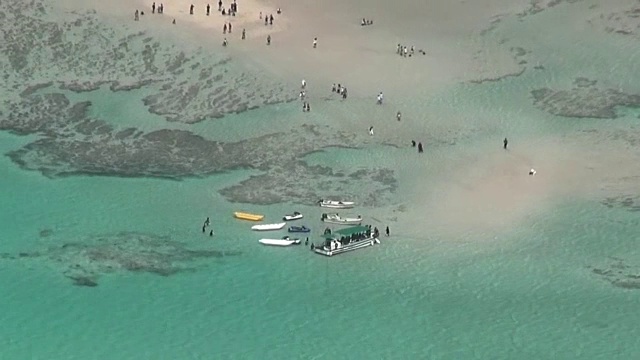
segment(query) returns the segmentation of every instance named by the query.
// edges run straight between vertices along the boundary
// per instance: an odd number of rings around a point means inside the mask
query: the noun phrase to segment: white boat
[[[346,209],[353,208],[355,204],[354,202],[348,201],[343,201],[329,200],[319,199],[318,203],[321,207],[339,209]]]
[[[294,212],[293,214],[289,214],[284,216],[283,219],[285,221],[290,221],[304,218],[302,214],[298,212]]]
[[[300,239],[296,238],[290,238],[289,236],[285,236],[281,239],[260,239],[259,242],[264,245],[277,246],[289,246],[295,244],[297,245],[301,243]]]
[[[265,224],[261,224],[252,226],[251,229],[257,231],[264,231],[279,230],[285,227],[286,223],[282,222],[283,223]]]
[[[321,217],[321,221],[328,223],[348,225],[360,225],[363,219],[359,214],[358,217],[341,217],[338,213],[333,214],[329,214],[323,213]]]
[[[311,245],[311,250],[318,254],[324,255],[329,257],[338,254],[380,244],[378,228],[372,230],[370,226],[357,226],[337,231],[333,233],[329,233],[325,235],[325,241],[321,244],[318,245],[314,244]]]

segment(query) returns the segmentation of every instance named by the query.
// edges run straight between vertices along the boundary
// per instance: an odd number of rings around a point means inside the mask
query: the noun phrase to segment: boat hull
[[[287,215],[283,217],[283,221],[292,221],[300,219],[304,218],[303,217],[303,215],[297,215],[293,216],[289,215]]]
[[[291,233],[308,233],[312,230],[310,228],[294,227],[289,227],[288,232]]]
[[[274,239],[260,239],[258,242],[264,245],[269,246],[290,246],[296,244],[300,244],[300,240],[294,240]]]
[[[264,219],[264,215],[254,214],[242,212],[234,212],[234,217],[238,219],[244,220],[255,221],[261,221]]]
[[[252,230],[257,231],[270,231],[281,230],[287,224],[283,222],[284,223],[270,224],[265,224],[255,225],[251,227]]]
[[[362,221],[361,219],[353,220],[336,220],[326,219],[321,221],[328,223],[342,225],[359,225],[363,222]]]
[[[317,247],[312,250],[318,254],[327,256],[331,257],[331,256],[360,249],[371,246],[373,246],[380,243],[379,239],[371,237],[373,238],[364,239],[354,242],[336,249],[328,249],[325,247]]]
[[[343,205],[337,204],[322,204],[321,202],[320,206],[325,208],[338,209],[349,209],[353,208],[353,205],[347,205],[341,204]]]

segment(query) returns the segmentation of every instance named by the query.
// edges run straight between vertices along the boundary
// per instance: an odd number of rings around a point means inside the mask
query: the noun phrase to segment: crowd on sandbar
[[[397,44],[396,54],[397,54],[404,57],[412,57],[415,53],[415,46],[408,47],[400,44]],[[427,55],[425,51],[421,49],[420,49],[416,51],[419,51],[417,52],[423,55]]]

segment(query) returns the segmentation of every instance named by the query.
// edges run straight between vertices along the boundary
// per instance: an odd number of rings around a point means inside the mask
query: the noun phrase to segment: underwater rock
[[[610,257],[608,263],[605,265],[597,267],[590,267],[593,274],[608,282],[615,287],[624,289],[635,290],[640,289],[640,266],[631,264],[625,259],[614,257]]]
[[[93,287],[98,286],[98,278],[105,274],[127,272],[140,272],[149,273],[166,277],[185,271],[193,271],[198,267],[201,260],[212,259],[220,259],[242,255],[240,251],[211,249],[190,249],[184,243],[175,241],[168,237],[151,234],[132,232],[123,232],[114,234],[106,234],[85,239],[75,242],[68,242],[58,246],[50,247],[43,251],[23,252],[19,253],[17,257],[9,255],[1,257],[8,260],[17,259],[28,261],[41,261],[51,265],[66,277],[72,280],[74,285]]]
[[[596,86],[596,82],[585,78],[577,78],[574,83],[574,88],[567,90],[555,90],[547,88],[538,89],[531,91],[534,101],[534,105],[544,111],[557,116],[573,118],[590,118],[613,119],[618,118],[614,108],[619,106],[640,107],[640,95],[634,94],[629,94],[613,89],[601,89]]]

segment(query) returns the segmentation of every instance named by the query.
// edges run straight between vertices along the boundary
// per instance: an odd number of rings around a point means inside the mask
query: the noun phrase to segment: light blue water
[[[206,178],[177,181],[76,176],[54,180],[18,168],[6,157],[0,157],[0,218],[3,224],[0,253],[42,251],[69,242],[125,231],[168,236],[188,247],[240,251],[242,255],[193,261],[196,270],[166,277],[141,273],[119,272],[98,277],[99,287],[75,287],[61,274],[66,267],[44,258],[0,261],[0,321],[0,358],[15,359],[534,359],[632,359],[638,357],[638,290],[618,288],[592,271],[592,267],[614,269],[618,257],[627,265],[617,277],[640,275],[640,258],[636,250],[639,215],[619,207],[607,208],[594,199],[558,199],[553,207],[492,239],[472,232],[464,242],[439,237],[425,229],[422,238],[390,237],[382,245],[329,259],[312,254],[303,246],[287,248],[262,247],[256,241],[264,235],[251,232],[249,223],[233,219],[232,212],[239,210],[265,214],[268,222],[277,222],[283,214],[297,210],[306,214],[302,222],[314,229],[310,237],[317,240],[322,229],[319,208],[282,204],[266,206],[228,203],[217,191],[257,173],[249,171],[236,171]],[[429,166],[435,178],[450,166],[450,159],[481,151],[502,132],[527,139],[584,129],[616,127],[622,129],[637,122],[637,109],[620,109],[621,118],[614,120],[566,120],[545,113],[531,106],[530,89],[567,84],[585,72],[576,70],[573,62],[586,61],[581,49],[572,49],[574,57],[551,55],[561,46],[550,40],[533,51],[548,70],[483,85],[460,85],[427,101],[415,100],[415,113],[427,108],[430,113],[423,126],[441,136],[459,137],[455,145],[433,143],[419,166]],[[299,103],[278,105],[194,125],[168,124],[140,106],[143,91],[113,94],[104,89],[76,95],[75,99],[92,101],[92,115],[119,127],[135,126],[147,131],[165,128],[188,129],[213,140],[236,141],[289,127],[299,112]],[[373,145],[361,150],[329,149],[306,156],[306,161],[340,170],[381,166],[393,169],[399,181],[398,204],[412,201],[408,183],[416,167],[414,149]],[[619,60],[620,66],[603,78],[627,88],[634,84],[623,75],[638,66],[619,59],[630,47],[617,45],[618,37],[581,68],[592,77],[607,63]],[[546,22],[557,21],[566,9],[560,6],[556,16],[550,12],[517,24],[526,35]],[[6,153],[34,140],[0,132],[0,152]],[[210,215],[216,235],[212,238],[201,233],[202,220]],[[344,114],[357,113],[358,105],[344,110]],[[49,237],[38,236],[43,229],[53,230]],[[518,21],[514,20],[503,28],[510,32]],[[281,237],[285,232],[274,232],[270,237]],[[358,209],[372,213],[386,210]],[[524,47],[533,48],[539,39]]]

